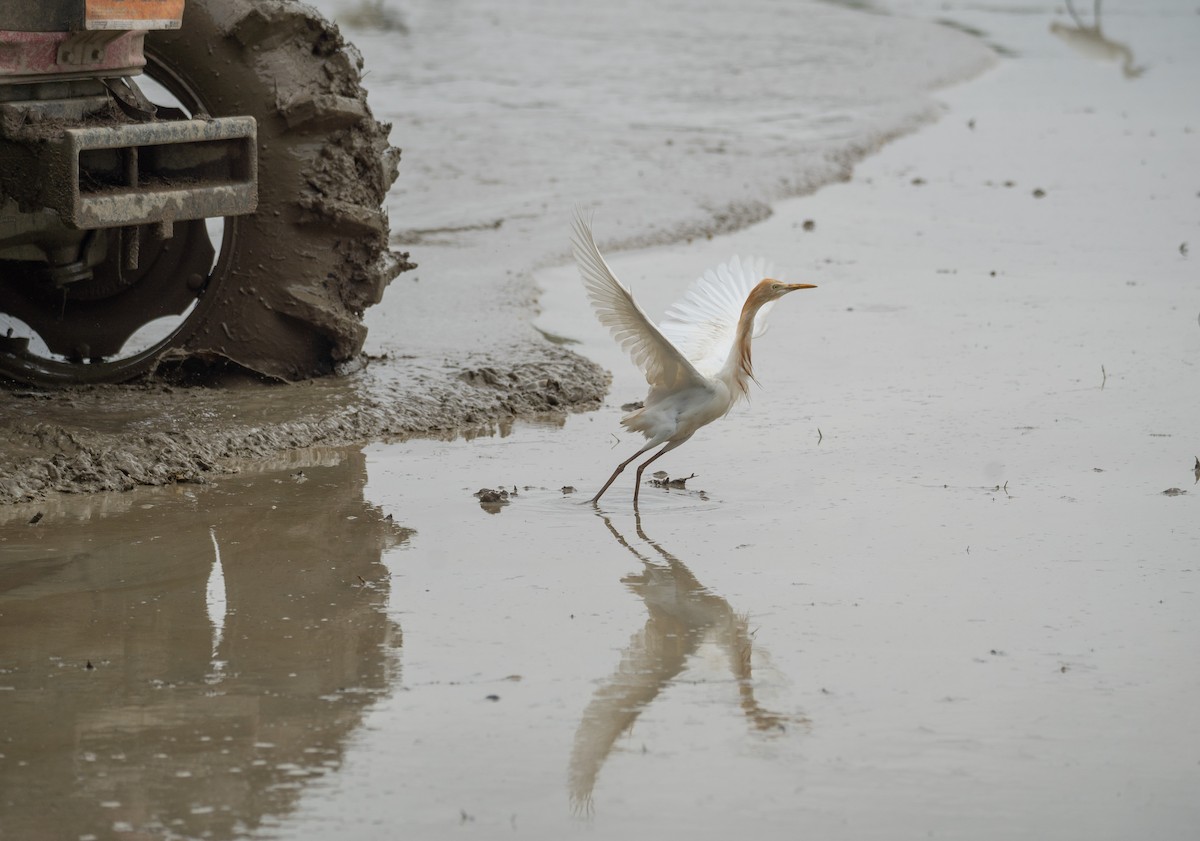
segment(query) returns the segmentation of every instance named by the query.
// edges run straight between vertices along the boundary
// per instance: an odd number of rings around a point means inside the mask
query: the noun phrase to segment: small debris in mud
[[[657,471],[653,476],[649,483],[652,487],[678,489],[685,489],[686,482],[696,476],[694,473],[686,477],[682,477],[673,479],[664,471]]]
[[[1179,252],[1181,255],[1186,257],[1188,253],[1188,244],[1185,240],[1185,242],[1181,243],[1179,247]]]
[[[576,487],[567,485],[562,487],[561,490],[562,494],[565,496],[576,492]]]
[[[1200,483],[1200,457],[1196,457],[1196,461],[1195,465],[1194,470],[1195,479],[1196,483]]]
[[[92,664],[90,660],[87,660],[85,665],[85,669],[88,670],[94,670],[95,666]]]
[[[1032,192],[1033,198],[1043,198],[1046,194],[1044,190],[1040,188],[1035,188]]]
[[[812,232],[815,228],[815,221],[811,219],[806,219],[802,224],[803,231]]]
[[[1060,673],[1065,673],[1067,672],[1069,667],[1066,665],[1062,665],[1060,668]]]
[[[1097,473],[1101,473],[1104,472],[1104,468],[1093,467],[1093,472]]]
[[[1162,495],[1171,497],[1183,495],[1188,493],[1188,491],[1177,487],[1173,487],[1162,491]]]
[[[995,649],[991,649],[989,653],[993,656],[1005,656],[1005,652],[1003,650]]]
[[[482,488],[473,495],[479,499],[480,507],[487,512],[491,514],[499,513],[502,507],[509,504],[510,496],[515,496],[516,489],[514,485],[514,491],[511,495],[508,491],[502,488],[495,489],[487,488]]]
[[[486,700],[494,702],[498,702],[500,700],[500,696],[495,694],[490,694],[486,696]]]
[[[33,516],[28,522],[29,525],[34,525],[38,523],[42,520],[44,516],[44,512],[39,511],[33,515]]]
[[[817,428],[818,434],[818,444],[822,443],[823,438],[823,434],[820,428]]]
[[[975,130],[976,122],[974,118],[968,120],[967,127],[971,130]]]
[[[1011,180],[1007,180],[1003,182],[1003,186],[1007,188],[1011,188],[1015,186],[1015,181]]]
[[[644,404],[641,400],[624,404],[620,407],[622,411],[628,412],[643,408]]]
[[[916,186],[920,186],[926,183],[925,179],[920,177],[916,177],[912,179],[911,184]]]
[[[290,474],[290,478],[294,481],[298,483],[302,483],[308,480],[303,471],[301,470],[294,473]]]

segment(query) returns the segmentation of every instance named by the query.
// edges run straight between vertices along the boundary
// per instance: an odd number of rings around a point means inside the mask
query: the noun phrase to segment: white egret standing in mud
[[[642,371],[651,387],[643,406],[622,418],[621,425],[648,438],[647,444],[619,465],[591,502],[596,503],[619,475],[634,460],[660,444],[665,446],[637,468],[633,501],[636,507],[644,470],[650,463],[690,439],[699,428],[727,414],[748,392],[754,378],[751,361],[751,340],[765,332],[765,316],[776,300],[794,290],[815,288],[814,284],[789,284],[766,276],[771,269],[760,259],[741,260],[736,257],[699,277],[680,300],[670,307],[660,325],[655,325],[636,302],[630,291],[614,276],[595,243],[588,221],[576,214],[573,249],[589,298],[599,318]]]

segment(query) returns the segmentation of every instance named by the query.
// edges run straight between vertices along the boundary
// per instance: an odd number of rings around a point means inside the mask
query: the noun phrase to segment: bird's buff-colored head
[[[803,289],[817,288],[815,284],[799,283],[793,284],[766,277],[752,291],[747,303],[753,302],[759,305],[775,300],[790,292]]]

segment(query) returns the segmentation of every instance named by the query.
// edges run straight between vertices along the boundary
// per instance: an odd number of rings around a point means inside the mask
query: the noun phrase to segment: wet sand
[[[697,474],[684,491],[645,489],[637,517],[627,476],[594,508],[582,502],[639,442],[617,436],[620,404],[642,397],[644,383],[589,313],[572,266],[544,268],[538,326],[613,372],[612,390],[600,411],[502,427],[478,437],[299,452],[289,462],[189,485],[6,506],[0,530],[0,702],[5,708],[0,823],[26,837],[65,827],[78,835],[312,838],[448,837],[466,832],[520,837],[873,838],[1189,838],[1200,817],[1195,655],[1200,639],[1196,367],[1200,305],[1194,271],[1200,164],[1194,153],[1200,115],[1192,93],[1200,15],[1168,3],[1105,15],[1105,36],[1127,45],[1140,75],[1126,77],[1122,50],[1079,52],[1049,28],[1066,15],[957,10],[954,19],[1018,55],[972,83],[940,93],[948,115],[860,164],[852,180],[777,206],[771,219],[731,235],[611,255],[612,266],[656,316],[698,272],[734,253],[760,253],[816,289],[784,299],[754,353],[761,388],[751,402],[660,462],[671,475]],[[486,509],[473,495],[482,487],[509,489],[507,505]],[[603,246],[608,210],[595,217]]]

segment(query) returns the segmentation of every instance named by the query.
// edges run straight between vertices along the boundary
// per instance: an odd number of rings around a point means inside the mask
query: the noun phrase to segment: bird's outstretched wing
[[[703,378],[683,354],[667,339],[636,302],[631,293],[614,275],[595,244],[588,221],[577,213],[574,225],[573,251],[591,303],[601,323],[609,329],[620,346],[629,353],[633,361],[644,373],[651,386],[671,389],[704,382]]]
[[[681,351],[702,376],[713,377],[725,364],[734,341],[737,325],[744,305],[752,289],[764,278],[771,277],[772,266],[760,258],[741,259],[735,255],[729,262],[707,271],[693,282],[683,297],[669,307],[660,326],[661,333]],[[760,336],[766,329],[765,317],[773,305],[770,301],[760,309],[756,317],[752,337]]]

